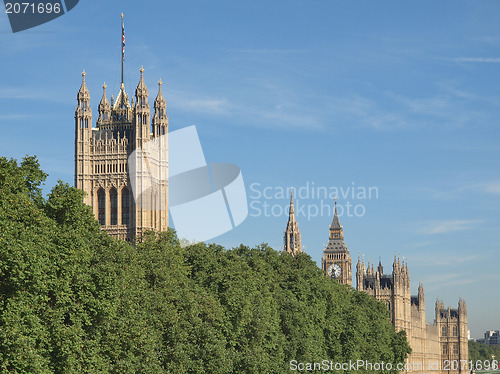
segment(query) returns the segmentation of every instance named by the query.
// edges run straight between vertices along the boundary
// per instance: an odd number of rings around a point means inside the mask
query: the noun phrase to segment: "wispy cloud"
[[[481,63],[500,63],[500,58],[490,57],[460,57],[456,58],[448,58],[447,60],[453,61],[456,62],[460,62]]]
[[[429,222],[425,225],[419,230],[420,233],[433,234],[441,234],[455,231],[459,231],[468,230],[473,228],[484,221],[480,220],[442,220],[440,221],[433,221]]]
[[[449,287],[457,287],[455,286],[470,284],[478,282],[479,280],[478,278],[468,277],[464,277],[464,274],[460,272],[461,273],[454,273],[442,274],[428,277],[425,281],[425,289],[429,291],[433,291],[438,290]]]
[[[485,257],[483,255],[463,255],[457,256],[457,253],[449,254],[442,254],[442,253],[438,256],[432,256],[428,253],[417,252],[408,254],[407,258],[412,265],[419,265],[443,267],[455,267],[459,264],[468,263],[480,260]]]
[[[195,112],[206,114],[228,114],[230,107],[230,105],[227,99],[223,98],[211,98],[207,97],[201,98],[181,96],[172,95],[171,99],[169,100],[169,104],[186,111]]]
[[[64,95],[58,94],[49,90],[42,90],[37,87],[26,87],[22,88],[4,87],[0,87],[0,99],[6,99],[29,100],[46,101],[62,103],[67,103],[70,101]]]
[[[498,194],[500,194],[500,182],[491,182],[489,183],[483,184],[482,186],[484,190],[485,191],[489,193]]]
[[[32,118],[37,118],[39,117],[35,115],[21,114],[0,114],[0,121],[20,120],[24,120]]]
[[[272,54],[300,54],[308,52],[308,50],[304,49],[231,49],[230,51],[238,52],[248,54],[253,54],[260,55],[267,54],[265,55]]]

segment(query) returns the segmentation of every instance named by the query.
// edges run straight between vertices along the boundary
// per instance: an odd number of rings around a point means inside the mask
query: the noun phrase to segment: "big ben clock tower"
[[[337,203],[335,198],[335,210],[333,219],[329,229],[329,241],[324,251],[322,259],[322,269],[325,271],[326,275],[335,279],[342,284],[352,285],[352,263],[349,251],[344,242],[343,229],[342,225],[340,223],[337,210]]]

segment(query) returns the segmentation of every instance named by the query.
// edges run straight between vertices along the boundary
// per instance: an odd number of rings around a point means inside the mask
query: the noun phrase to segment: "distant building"
[[[302,252],[301,236],[297,222],[295,216],[293,197],[293,192],[292,190],[291,195],[289,211],[289,218],[286,229],[284,235],[284,250],[294,256],[297,254]]]
[[[457,309],[447,308],[438,300],[435,305],[435,319],[433,324],[426,323],[424,287],[420,283],[417,296],[412,296],[410,292],[410,275],[407,264],[395,258],[392,267],[392,274],[384,274],[382,265],[380,261],[376,271],[369,263],[366,267],[363,260],[358,259],[357,268],[357,291],[363,291],[385,303],[390,313],[390,317],[396,331],[406,331],[408,341],[412,349],[412,353],[408,360],[413,372],[428,372],[432,364],[439,363],[439,370],[430,370],[434,373],[465,373],[469,370],[462,370],[461,365],[452,367],[453,362],[468,362],[467,310],[465,301],[460,298]],[[451,370],[444,370],[447,366]]]
[[[356,270],[356,289],[372,296],[386,305],[389,311],[391,322],[397,332],[404,330],[412,350],[408,360],[412,372],[419,373],[447,374],[468,373],[468,368],[459,364],[468,361],[468,339],[471,334],[468,330],[467,309],[465,301],[460,298],[457,310],[450,307],[446,308],[442,302],[437,300],[435,306],[435,321],[431,324],[426,323],[424,287],[420,283],[417,296],[412,296],[410,290],[410,275],[407,262],[402,262],[395,257],[391,274],[385,274],[380,260],[376,270],[373,265],[367,264],[359,258]],[[322,263],[322,268],[326,276],[336,279],[339,283],[352,286],[351,256],[344,241],[343,228],[340,222],[335,201],[335,208],[333,220],[329,228],[329,241],[323,252]],[[285,235],[285,250],[293,255],[298,252],[298,246],[301,241],[295,216],[292,196],[290,206],[290,214]],[[498,331],[491,333],[490,338],[496,337],[498,342]]]
[[[486,331],[484,334],[484,339],[478,339],[477,342],[482,343],[484,343],[490,345],[500,345],[500,331],[498,330],[489,330],[491,331]]]

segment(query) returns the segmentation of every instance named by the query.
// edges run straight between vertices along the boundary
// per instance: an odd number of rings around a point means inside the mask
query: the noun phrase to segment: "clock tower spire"
[[[331,277],[337,279],[338,282],[342,284],[352,285],[352,262],[349,250],[345,244],[344,240],[343,229],[339,219],[337,207],[337,198],[335,198],[334,215],[329,230],[329,241],[327,246],[325,247],[322,259],[322,267],[326,274]]]

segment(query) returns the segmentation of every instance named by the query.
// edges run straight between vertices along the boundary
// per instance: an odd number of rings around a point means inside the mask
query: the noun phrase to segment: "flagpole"
[[[121,16],[122,28],[122,36],[121,34],[122,39],[121,43],[122,47],[121,58],[121,85],[123,86],[124,81],[123,74],[124,55],[124,24],[123,17],[124,19],[124,15],[122,12]]]

